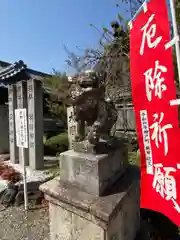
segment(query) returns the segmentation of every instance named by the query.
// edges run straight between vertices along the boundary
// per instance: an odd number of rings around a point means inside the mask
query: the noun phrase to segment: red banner
[[[143,5],[142,10],[130,24],[130,48],[131,70],[132,91],[134,107],[136,115],[136,121],[139,144],[141,155],[141,208],[151,209],[162,213],[168,217],[175,223],[180,226],[180,147],[178,142],[180,137],[178,122],[178,110],[177,106],[172,106],[171,100],[176,99],[176,89],[174,81],[174,69],[172,55],[172,48],[170,42],[170,28],[168,18],[168,12],[165,0],[152,0],[147,4]]]

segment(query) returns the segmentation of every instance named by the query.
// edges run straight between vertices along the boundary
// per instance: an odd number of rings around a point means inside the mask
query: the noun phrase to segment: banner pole
[[[131,16],[130,22],[132,22],[137,16],[141,11],[143,7],[147,2],[147,0],[144,0],[144,1],[137,11],[136,12],[133,17]]]
[[[22,158],[23,166],[23,176],[24,190],[24,205],[26,212],[28,209],[28,201],[27,186],[27,181],[26,170],[25,161],[24,148],[21,147]]]
[[[174,0],[169,0],[170,2],[170,6],[172,18],[173,30],[174,37],[175,41],[175,48],[176,52],[177,64],[178,72],[179,82],[179,86],[180,84],[180,53],[179,38],[177,26],[176,17],[175,7]]]

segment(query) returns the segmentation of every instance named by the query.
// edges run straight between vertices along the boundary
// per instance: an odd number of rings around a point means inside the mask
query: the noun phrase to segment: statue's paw
[[[96,132],[92,132],[94,133],[90,136],[89,137],[88,139],[91,144],[97,144],[99,141],[99,136]]]
[[[76,135],[75,137],[75,141],[79,141],[77,142],[84,140],[84,137],[82,136]]]
[[[75,137],[75,141],[78,141],[79,140],[79,136],[77,134]]]

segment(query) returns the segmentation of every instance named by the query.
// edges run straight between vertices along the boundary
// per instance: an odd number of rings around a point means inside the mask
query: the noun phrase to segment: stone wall
[[[116,104],[116,106],[118,113],[118,117],[116,125],[116,130],[121,131],[125,130],[126,131],[135,131],[136,129],[135,116],[133,106],[130,102],[125,105],[121,104]]]
[[[8,135],[9,130],[8,115],[8,106],[6,105],[0,105],[0,154],[4,153],[8,153],[9,151],[9,133]]]
[[[116,103],[116,107],[118,112],[118,117],[116,125],[116,130],[119,131],[136,131],[136,125],[134,109],[131,98],[123,99],[124,98],[119,98]]]
[[[9,85],[8,88],[9,121],[9,125],[10,129],[9,134],[10,142],[9,140],[10,161],[11,163],[29,166],[33,169],[39,170],[44,167],[44,162],[43,155],[44,157],[43,146],[43,132],[44,128],[43,123],[43,95],[42,84],[40,81],[33,79],[26,81],[20,81],[16,84]],[[28,148],[22,148],[24,149],[17,148],[16,139],[16,132],[15,119],[14,117],[15,113],[15,109],[21,109],[23,108],[27,109],[28,146]],[[16,156],[16,152],[18,152],[18,156]],[[23,149],[23,154],[21,153]]]

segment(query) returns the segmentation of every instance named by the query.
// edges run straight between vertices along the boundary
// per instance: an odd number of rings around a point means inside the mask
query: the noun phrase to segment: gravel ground
[[[4,206],[0,205],[0,240],[49,240],[49,227],[48,208],[46,207],[40,207],[32,208],[26,213],[23,206],[19,207],[10,207],[5,209]]]

